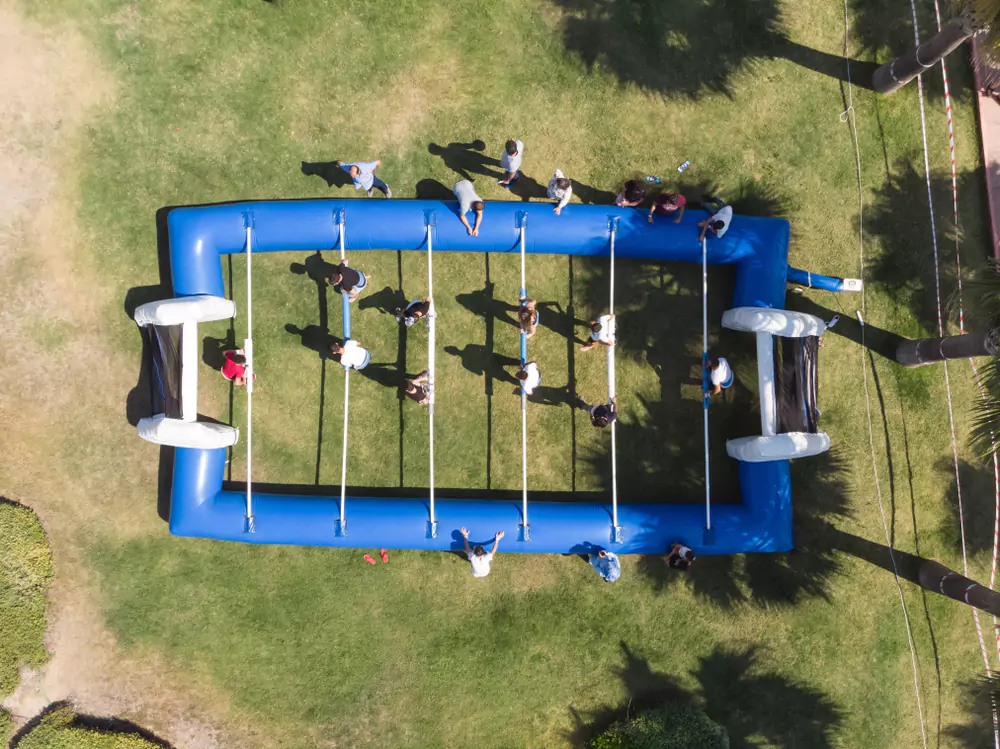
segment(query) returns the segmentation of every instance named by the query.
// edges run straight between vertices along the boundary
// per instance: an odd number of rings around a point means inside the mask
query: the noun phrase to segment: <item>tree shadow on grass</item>
[[[173,749],[173,745],[150,731],[130,721],[113,717],[100,717],[77,713],[72,711],[73,703],[67,699],[49,704],[42,712],[35,716],[17,731],[10,741],[9,749],[16,749],[30,734],[41,726],[54,723],[66,729],[84,729],[105,734],[119,735],[123,737],[139,737],[150,745],[164,749]]]
[[[995,481],[992,460],[981,464],[975,464],[959,459],[959,474],[961,483],[962,511],[967,550],[970,555],[993,550],[993,534],[995,515]],[[940,529],[940,535],[955,555],[962,554],[961,539],[962,535],[958,486],[956,482],[954,464],[952,458],[942,458],[934,467],[948,478],[949,485],[945,498],[945,518]]]
[[[927,207],[927,188],[925,176],[909,161],[902,159],[897,161],[886,184],[876,190],[874,200],[867,205],[863,214],[865,234],[879,239],[882,251],[871,259],[867,270],[872,285],[888,293],[896,302],[909,310],[920,328],[905,332],[913,337],[928,331],[937,336],[938,323],[936,283],[930,219]],[[952,187],[950,171],[931,173],[931,190],[935,208],[942,304],[946,334],[958,332],[948,322],[957,304],[954,250],[955,228],[951,220],[942,221],[941,215],[949,215],[941,208],[952,205]],[[983,170],[978,169],[959,173],[957,187],[960,195],[978,195],[982,192]],[[963,234],[962,254],[967,257],[977,254],[985,258],[989,251],[984,243],[985,236],[978,230]]]
[[[617,431],[619,455],[629,455],[629,470],[619,473],[619,491],[648,501],[689,502],[704,494],[704,450],[701,440],[692,440],[692,432],[701,426],[703,406],[700,393],[702,334],[701,270],[695,263],[662,264],[628,260],[616,263],[617,359],[629,357],[655,371],[660,383],[658,398],[621,390],[618,394],[620,416]],[[732,501],[738,494],[737,463],[725,457],[725,439],[759,432],[759,410],[755,393],[757,376],[755,339],[749,335],[715,327],[732,296],[733,268],[714,265],[710,270],[709,318],[714,338],[710,343],[714,353],[723,352],[734,368],[737,378],[749,387],[734,388],[713,401],[709,427],[712,462],[713,501]],[[591,320],[606,311],[609,279],[607,261],[588,261],[579,275],[580,308],[587,311]],[[610,491],[611,476],[607,445],[583,457],[606,489]],[[590,401],[593,394],[580,393]],[[580,356],[601,355],[594,351]]]
[[[638,572],[650,581],[655,591],[668,593],[674,585],[689,585],[695,595],[724,608],[747,604],[769,607],[796,604],[811,598],[829,599],[830,583],[839,574],[842,564],[828,537],[831,521],[850,516],[844,465],[836,454],[827,453],[792,462],[793,510],[793,530],[796,548],[792,552],[700,557],[685,575],[669,569],[660,556],[645,556],[639,559]]]
[[[993,707],[991,695],[991,684],[984,676],[961,683],[962,697],[959,702],[968,713],[969,717],[965,723],[950,724],[944,730],[944,735],[955,740],[955,745],[964,749],[991,749],[995,746],[993,716]]]
[[[566,48],[576,53],[587,68],[611,71],[617,79],[666,96],[697,99],[710,94],[734,95],[733,78],[766,59],[783,58],[834,79],[846,80],[848,59],[800,45],[789,38],[781,16],[781,7],[777,0],[676,0],[668,4],[655,0],[554,0],[564,9],[563,40]],[[856,60],[851,62],[854,85],[868,87],[876,65]]]
[[[576,727],[565,736],[571,746],[585,749],[593,738],[615,723],[641,712],[673,702],[694,704],[727,730],[733,749],[749,749],[758,745],[761,736],[768,745],[783,749],[796,749],[807,746],[811,749],[832,749],[844,716],[837,704],[815,688],[789,677],[765,670],[759,663],[760,650],[755,647],[732,648],[717,646],[709,655],[701,657],[692,675],[699,684],[695,690],[684,689],[675,677],[653,670],[648,661],[635,653],[626,643],[621,642],[624,666],[612,672],[621,681],[627,697],[624,705],[609,705],[582,716],[570,706]]]

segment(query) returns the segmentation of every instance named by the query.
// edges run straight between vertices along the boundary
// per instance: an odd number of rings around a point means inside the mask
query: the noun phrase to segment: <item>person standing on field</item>
[[[377,188],[384,193],[386,198],[392,198],[392,193],[388,185],[375,175],[375,171],[381,164],[380,160],[365,162],[343,162],[338,160],[336,164],[349,174],[356,189],[365,189],[367,197],[373,197],[373,188]]]
[[[496,183],[507,189],[512,188],[519,177],[519,172],[522,162],[524,147],[522,141],[513,139],[506,140],[504,152],[501,157],[501,166],[506,172],[505,176]]]

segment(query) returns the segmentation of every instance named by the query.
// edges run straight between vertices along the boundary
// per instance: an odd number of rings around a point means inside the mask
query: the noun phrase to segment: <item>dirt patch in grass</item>
[[[226,706],[193,694],[194,689],[153,654],[126,659],[104,625],[96,580],[87,574],[81,555],[81,540],[110,522],[126,536],[149,530],[156,517],[130,508],[142,485],[155,486],[155,462],[136,440],[124,418],[124,396],[134,382],[132,368],[97,332],[102,326],[101,311],[111,298],[109,287],[82,258],[74,158],[80,146],[81,125],[99,109],[115,105],[116,84],[78,31],[68,26],[46,29],[25,19],[15,3],[0,0],[0,125],[0,292],[5,300],[0,312],[0,451],[7,457],[0,472],[0,492],[35,508],[48,533],[56,567],[46,645],[53,659],[42,668],[22,671],[19,689],[3,703],[20,725],[54,701],[71,698],[83,713],[134,717],[184,747],[215,747],[219,732],[205,716],[207,709],[225,712]],[[103,472],[73,468],[94,461],[123,468],[121,482]],[[89,449],[80,451],[81,434]]]

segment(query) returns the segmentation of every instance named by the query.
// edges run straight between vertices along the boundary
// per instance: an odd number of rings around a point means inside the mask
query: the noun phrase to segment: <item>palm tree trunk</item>
[[[892,93],[908,83],[925,69],[933,66],[979,30],[974,24],[970,15],[963,13],[950,21],[934,36],[914,50],[881,67],[874,73],[872,84],[875,91],[879,93]]]
[[[895,358],[898,363],[908,367],[915,367],[947,360],[987,356],[996,356],[1000,348],[1000,329],[995,328],[982,332],[977,332],[964,335],[906,340],[900,343],[896,350]]]
[[[833,548],[896,574],[901,578],[913,583],[930,592],[943,595],[968,605],[1000,616],[1000,592],[991,590],[935,561],[894,548],[890,554],[889,547],[828,526],[822,536]]]
[[[1000,594],[956,572],[933,560],[924,560],[918,571],[918,581],[921,587],[948,597],[997,616],[1000,611]]]

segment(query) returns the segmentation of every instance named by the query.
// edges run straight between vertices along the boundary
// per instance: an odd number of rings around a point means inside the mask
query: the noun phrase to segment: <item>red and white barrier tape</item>
[[[957,197],[957,177],[952,108],[945,61],[942,57],[941,64],[948,130],[953,200],[953,215],[956,249],[957,290],[959,305],[959,333],[964,335],[964,303],[962,289],[959,221]],[[918,82],[925,169],[934,253],[936,294],[939,336],[944,336],[941,307],[939,262],[928,159],[922,76],[918,76]],[[944,369],[960,525],[963,563],[963,571],[968,576],[967,550],[952,397],[947,362],[943,361]],[[994,586],[997,564],[998,538],[1000,538],[1000,468],[995,448],[993,454],[995,494],[995,513],[994,538],[990,582],[990,590]],[[977,635],[987,674],[991,672],[989,657],[984,641],[978,609],[972,608]],[[1000,749],[1000,718],[994,703],[993,710],[994,746]],[[914,0],[910,0],[916,45],[919,49],[919,29]],[[970,363],[981,397],[986,398],[974,360],[970,358]],[[938,0],[933,0],[937,28],[940,33],[942,26]],[[1000,632],[997,628],[997,619],[993,617],[997,651],[1000,660]]]

